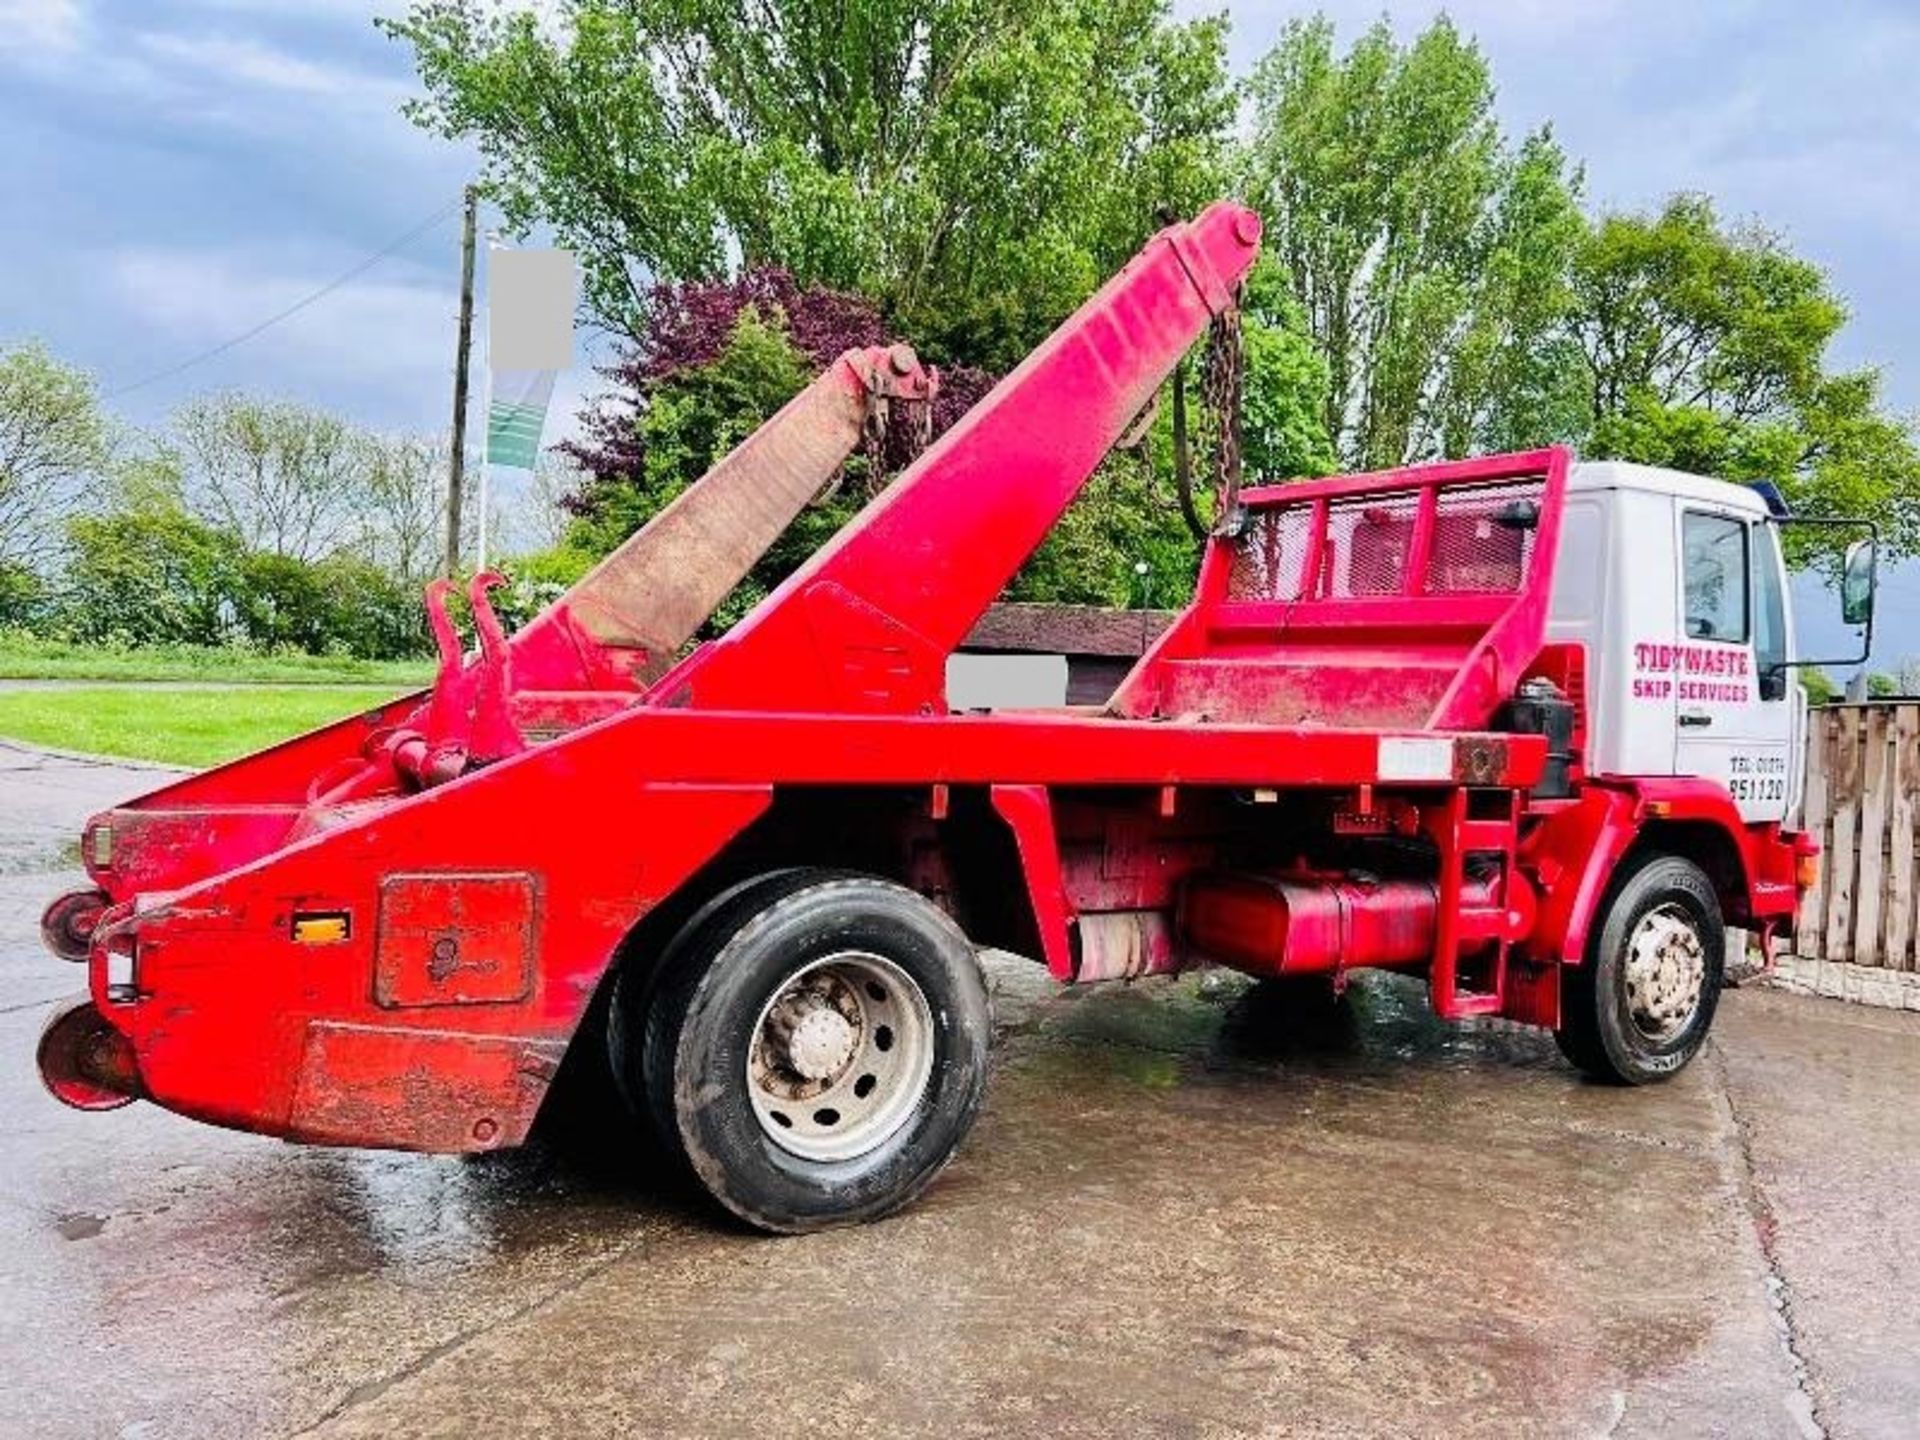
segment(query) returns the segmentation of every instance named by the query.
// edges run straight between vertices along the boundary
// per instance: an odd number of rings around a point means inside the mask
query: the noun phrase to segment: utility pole
[[[472,334],[478,193],[475,185],[466,186],[462,242],[461,286],[453,402],[453,412],[443,571],[449,578],[457,572],[461,556],[461,514],[464,479],[464,453]]]

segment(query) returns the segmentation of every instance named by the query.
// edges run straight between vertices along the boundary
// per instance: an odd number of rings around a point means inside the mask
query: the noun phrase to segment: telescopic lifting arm
[[[517,685],[535,688],[566,688],[568,659],[586,657],[590,675],[600,674],[612,651],[613,669],[651,681],[673,664],[679,651],[808,504],[823,491],[866,437],[886,430],[895,405],[925,407],[935,394],[936,381],[906,344],[846,351],[815,380],[580,580],[517,638],[513,649]],[[545,673],[554,660],[560,673]]]

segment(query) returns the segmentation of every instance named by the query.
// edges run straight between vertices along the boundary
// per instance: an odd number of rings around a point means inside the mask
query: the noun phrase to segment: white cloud
[[[116,112],[135,105],[157,118],[257,129],[293,124],[311,130],[314,109],[357,122],[391,119],[409,90],[399,67],[383,74],[285,48],[251,29],[204,29],[170,25],[163,7],[138,11],[144,29],[127,24],[131,8],[88,6],[81,0],[0,0],[0,59],[72,92],[110,96]],[[365,24],[366,6],[357,7]]]
[[[235,80],[276,88],[317,93],[335,93],[346,83],[342,72],[282,52],[254,40],[213,35],[193,37],[173,34],[147,34],[139,42],[149,54],[163,61],[213,72],[222,79]]]
[[[448,373],[452,355],[456,296],[438,284],[369,276],[337,289],[234,349],[183,375],[180,384],[194,389],[246,383],[265,369],[290,388],[318,393],[344,386],[359,390],[375,383],[424,396],[438,392],[437,377]],[[225,251],[181,250],[140,247],[114,252],[105,257],[106,273],[132,318],[159,333],[183,357],[247,330],[312,294],[338,272],[330,267],[293,271],[262,264],[256,257]]]
[[[85,18],[77,0],[0,0],[0,51],[16,53],[34,58],[63,55],[76,49],[81,41]]]
[[[390,79],[306,59],[254,38],[211,33],[194,35],[156,32],[140,35],[138,44],[148,59],[163,70],[194,75],[223,85],[233,83],[315,96],[368,98],[384,104],[398,100],[402,88]]]

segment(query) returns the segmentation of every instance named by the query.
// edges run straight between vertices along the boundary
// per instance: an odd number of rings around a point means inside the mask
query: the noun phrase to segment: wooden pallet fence
[[[1821,880],[1802,908],[1795,948],[1802,955],[1899,970],[1920,969],[1916,956],[1916,824],[1920,822],[1920,702],[1903,701],[1829,706],[1814,710],[1810,716],[1805,805],[1806,825],[1822,842]]]

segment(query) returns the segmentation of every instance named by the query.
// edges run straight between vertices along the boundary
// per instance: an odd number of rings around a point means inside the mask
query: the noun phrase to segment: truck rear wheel
[[[1725,964],[1725,931],[1716,893],[1706,875],[1693,863],[1677,856],[1655,855],[1642,860],[1618,883],[1582,966],[1563,970],[1562,1026],[1555,1034],[1561,1051],[1573,1064],[1594,1078],[1621,1084],[1643,1084],[1665,1079],[1683,1069],[1703,1045],[1717,1007]]]
[[[935,1177],[971,1126],[983,1097],[991,1026],[986,988],[970,943],[946,915],[921,897],[889,881],[820,871],[794,871],[745,888],[707,914],[672,948],[647,1009],[640,1058],[648,1104],[659,1132],[710,1192],[735,1215],[762,1230],[795,1233],[877,1218],[908,1204]]]

